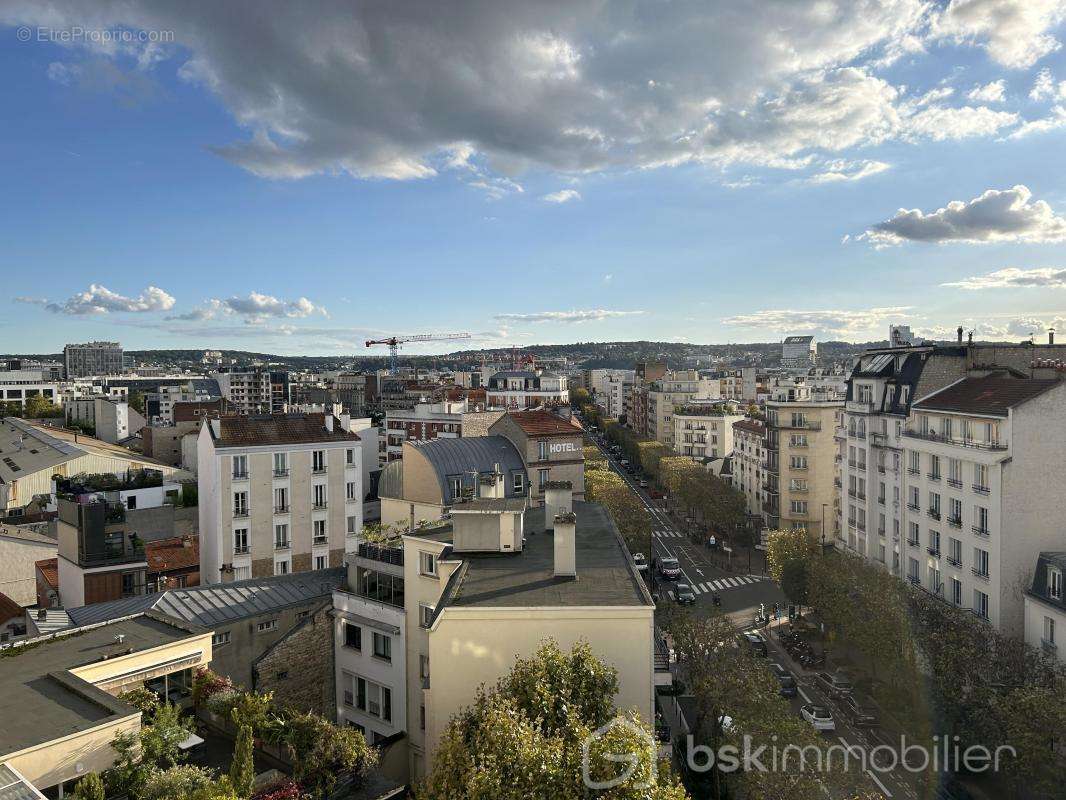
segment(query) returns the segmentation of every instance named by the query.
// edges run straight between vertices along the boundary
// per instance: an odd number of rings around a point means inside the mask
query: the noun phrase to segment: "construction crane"
[[[400,345],[409,342],[442,341],[472,338],[470,333],[453,333],[451,334],[424,334],[404,336],[395,336],[378,340],[367,340],[365,344],[367,348],[376,345],[388,345],[390,350],[390,374],[396,374],[397,358]]]

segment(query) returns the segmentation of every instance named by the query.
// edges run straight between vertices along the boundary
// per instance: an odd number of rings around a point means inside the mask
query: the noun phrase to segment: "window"
[[[988,577],[989,573],[989,556],[988,551],[978,548],[974,548],[974,563],[973,570],[976,575]]]
[[[919,488],[913,486],[909,488],[909,501],[908,506],[913,510],[920,510],[920,495]]]
[[[522,494],[524,491],[524,474],[520,472],[516,472],[512,473],[513,489],[514,494]]]
[[[989,514],[987,508],[979,506],[974,506],[974,531],[980,533],[987,534],[989,530]]]
[[[313,487],[313,506],[316,508],[325,508],[327,504],[326,497],[326,484],[315,484]]]
[[[267,620],[258,622],[256,627],[258,633],[268,632],[277,630],[277,619]]]
[[[931,530],[929,532],[929,549],[938,554],[940,553],[940,547],[941,541],[940,532]]]
[[[958,539],[949,537],[948,560],[956,566],[961,566],[962,555],[961,557],[962,543]]]
[[[790,510],[792,514],[799,515],[807,515],[807,501],[798,501],[794,500],[790,502]]]
[[[346,496],[347,500],[353,500],[357,499],[356,486],[356,482],[346,482]]]
[[[347,532],[349,535],[358,533],[357,524],[357,516],[349,516],[346,518],[347,526]]]
[[[356,650],[361,650],[361,627],[345,621],[344,626],[344,646]]]
[[[285,575],[290,573],[290,564],[288,560],[280,560],[275,562],[275,568],[274,575]]]
[[[975,588],[974,593],[974,599],[973,608],[975,613],[979,616],[985,619],[989,619],[989,598],[987,594]]]
[[[920,472],[920,465],[921,461],[919,452],[915,451],[909,451],[908,455],[909,459],[909,471],[916,474]]]
[[[920,539],[919,525],[915,522],[909,522],[909,531],[908,542],[912,544],[917,545]]]
[[[1048,596],[1052,598],[1061,600],[1063,584],[1062,577],[1062,571],[1058,568],[1049,566],[1047,569],[1047,582]]]
[[[275,513],[285,513],[289,511],[288,496],[288,489],[284,487],[274,488],[274,509]]]
[[[957,606],[962,605],[962,583],[958,578],[952,577],[951,580],[951,602]]]
[[[282,671],[277,671],[275,674],[275,680],[284,680],[288,678],[288,673],[287,669]]]
[[[1043,633],[1043,641],[1048,644],[1051,645],[1055,644],[1055,621],[1053,618],[1044,616]]]
[[[807,447],[808,443],[807,434],[790,434],[790,445],[793,447]]]
[[[961,488],[962,482],[962,463],[960,459],[952,458],[948,458],[948,480],[949,484],[957,488]]]
[[[429,628],[432,623],[434,612],[434,606],[420,602],[419,609],[419,619],[421,626]]]
[[[911,581],[915,583],[919,582],[919,565],[917,560],[913,558],[908,558],[908,576]]]
[[[419,660],[419,674],[421,679],[425,680],[429,680],[430,676],[430,663],[428,655],[420,655]]]
[[[353,465],[355,462],[355,452],[354,448],[347,448],[346,451],[346,457],[345,455],[347,465]]]
[[[231,640],[231,635],[230,631],[220,631],[214,633],[212,637],[212,647],[220,647],[229,644]]]
[[[283,477],[288,475],[288,465],[287,454],[283,452],[273,454],[273,473],[275,477]]]
[[[791,469],[804,470],[808,469],[808,460],[806,456],[790,456],[790,465]]]
[[[426,727],[426,714],[425,705],[423,702],[420,706],[420,729],[424,731]]]
[[[374,631],[372,636],[373,644],[373,655],[378,658],[391,662],[391,637]]]
[[[243,517],[248,516],[248,492],[233,492],[233,501],[234,517]]]
[[[324,555],[319,555],[314,557],[314,570],[322,570],[328,568],[328,556]]]
[[[543,461],[548,460],[548,442],[543,440],[538,442],[538,456],[539,460]]]
[[[929,492],[929,504],[928,513],[936,518],[940,518],[940,502],[941,498],[939,493],[933,492]]]
[[[988,482],[988,469],[987,465],[979,464],[974,464],[974,482],[973,487],[975,491],[986,493],[989,491]]]
[[[436,557],[433,553],[427,552],[419,552],[420,574],[432,577],[437,577],[437,570]]]
[[[234,554],[245,554],[249,552],[248,547],[248,528],[238,528],[233,531],[234,539]]]
[[[391,721],[391,692],[389,688],[357,676],[355,680],[356,686],[356,700],[355,707],[369,715],[379,718],[385,721]]]
[[[545,486],[549,479],[549,469],[538,469],[538,487],[540,491],[543,491]]]
[[[243,479],[248,477],[247,466],[247,455],[236,455],[232,457],[232,475],[233,479]]]
[[[234,581],[241,581],[251,579],[251,566],[240,566],[234,568]]]
[[[949,498],[949,511],[948,522],[953,525],[960,526],[962,519],[962,502],[955,498]]]
[[[275,541],[275,549],[284,549],[290,547],[291,543],[289,537],[289,531],[288,524],[282,523],[274,525]]]
[[[313,520],[313,544],[317,545],[326,544],[328,540],[327,533],[327,525],[326,520]]]
[[[309,617],[311,612],[305,608],[304,610],[298,611],[295,616],[295,621],[299,622]]]
[[[324,472],[326,469],[326,459],[324,450],[314,450],[312,453],[312,470],[315,472]]]
[[[929,479],[938,480],[941,478],[941,461],[939,456],[935,455],[930,455],[930,466]]]

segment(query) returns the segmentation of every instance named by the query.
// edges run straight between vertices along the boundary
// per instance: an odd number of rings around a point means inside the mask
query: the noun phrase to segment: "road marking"
[[[810,698],[804,691],[802,687],[797,682],[797,689],[799,693],[805,702],[805,703],[810,704],[812,702]]]
[[[877,785],[885,796],[890,799],[893,795],[881,781],[871,770],[865,769],[864,771]],[[847,742],[843,737],[838,735],[838,738],[850,754],[857,748]]]

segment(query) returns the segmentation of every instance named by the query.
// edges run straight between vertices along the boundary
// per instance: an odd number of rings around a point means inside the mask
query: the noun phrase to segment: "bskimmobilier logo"
[[[630,788],[641,790],[653,787],[657,778],[657,761],[658,745],[653,734],[637,722],[619,715],[592,733],[582,744],[582,778],[586,788],[602,791],[626,784],[634,777],[640,767],[643,758],[647,758],[649,763],[648,773],[637,783],[629,784]],[[610,737],[617,731],[628,731],[632,736],[623,737],[629,747],[626,752],[614,753],[597,748],[593,750],[595,745]],[[624,766],[616,774],[603,775],[593,769],[594,760],[597,765],[611,763]],[[632,747],[634,737],[639,744],[637,749]]]

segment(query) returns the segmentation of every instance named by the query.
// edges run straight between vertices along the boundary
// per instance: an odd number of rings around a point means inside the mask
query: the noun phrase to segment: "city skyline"
[[[9,352],[57,352],[64,342],[119,338],[130,349],[203,347],[324,355],[367,352],[362,340],[392,334],[466,330],[474,337],[449,349],[636,339],[713,343],[774,341],[791,332],[850,342],[882,339],[889,323],[910,324],[919,335],[951,339],[958,324],[982,338],[1016,341],[1066,322],[1066,188],[1060,176],[1066,114],[1066,59],[1060,3],[928,4],[899,0],[865,4],[760,4],[745,11],[677,5],[655,16],[639,2],[609,8],[466,7],[443,22],[418,3],[401,19],[368,5],[355,12],[323,3],[314,14],[278,12],[254,27],[235,11],[187,10],[178,16],[161,3],[13,4],[0,11],[6,108],[15,109],[4,136],[9,165],[3,209],[10,304],[0,331]],[[430,344],[404,348],[413,354],[441,351]]]

